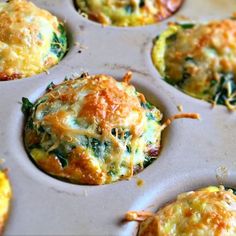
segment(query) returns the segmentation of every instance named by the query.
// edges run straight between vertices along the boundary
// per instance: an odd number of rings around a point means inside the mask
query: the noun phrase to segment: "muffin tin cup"
[[[77,13],[72,0],[60,0],[50,1],[34,0],[37,5],[50,11],[65,22],[69,38],[69,51],[61,62],[46,73],[20,80],[1,82],[0,87],[1,100],[0,105],[0,157],[5,160],[3,167],[8,167],[14,193],[11,212],[5,233],[7,235],[135,235],[137,231],[137,223],[122,223],[125,213],[130,210],[155,210],[176,198],[177,194],[210,185],[219,184],[235,187],[236,176],[234,155],[236,150],[235,143],[236,138],[235,115],[222,106],[218,106],[212,109],[210,104],[190,97],[182,93],[162,80],[152,63],[151,56],[152,40],[166,28],[166,24],[171,21],[203,21],[229,17],[236,6],[235,0],[213,0],[203,1],[185,0],[184,4],[175,15],[160,23],[147,26],[128,28],[122,28],[110,26],[105,27],[82,17]],[[44,93],[49,82],[60,83],[67,77],[84,72],[92,74],[104,73],[119,79],[129,70],[133,71],[133,80],[130,82],[164,113],[163,121],[169,116],[178,113],[177,106],[182,105],[185,112],[196,112],[201,114],[201,121],[183,119],[176,121],[162,133],[162,149],[158,159],[144,170],[130,180],[117,182],[112,184],[99,186],[77,185],[63,182],[52,177],[39,170],[30,159],[25,150],[23,140],[24,117],[21,111],[21,97],[27,97],[33,102]],[[143,186],[137,185],[139,180],[143,180]]]

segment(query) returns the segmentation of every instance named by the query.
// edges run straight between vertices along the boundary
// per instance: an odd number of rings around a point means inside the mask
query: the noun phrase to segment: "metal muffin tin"
[[[129,210],[157,210],[160,206],[175,198],[177,194],[208,185],[221,184],[232,187],[236,187],[236,161],[235,157],[236,149],[236,113],[230,112],[223,106],[218,106],[212,109],[210,104],[193,98],[182,93],[162,80],[153,65],[150,56],[153,38],[165,29],[168,21],[180,21],[188,19],[198,22],[229,17],[236,8],[236,0],[186,0],[180,10],[175,15],[160,23],[148,26],[131,28],[105,27],[82,17],[77,13],[72,0],[33,0],[37,5],[50,11],[61,19],[65,21],[69,38],[70,48],[64,59],[56,66],[49,70],[49,74],[44,73],[33,77],[16,81],[0,82],[0,157],[6,161],[2,166],[8,168],[14,194],[9,220],[4,235],[135,235],[137,231],[137,223],[122,223],[123,215]],[[188,120],[178,120],[166,129],[162,137],[162,150],[158,159],[143,171],[128,181],[121,181],[113,184],[100,186],[88,186],[76,185],[60,181],[49,176],[38,169],[30,160],[24,148],[22,135],[24,122],[20,101],[23,96],[33,101],[45,92],[45,89],[50,82],[59,83],[67,76],[77,73],[88,72],[92,74],[105,73],[120,79],[129,70],[133,71],[133,78],[132,82],[147,98],[161,109],[165,118],[173,114],[178,113],[177,106],[182,104],[185,112],[197,112],[201,114],[202,121]],[[139,180],[143,181],[143,186],[138,185]]]

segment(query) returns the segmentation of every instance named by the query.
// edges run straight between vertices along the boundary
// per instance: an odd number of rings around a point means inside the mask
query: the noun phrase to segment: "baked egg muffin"
[[[160,147],[161,133],[161,124],[162,114],[157,108],[145,100],[144,96],[135,90],[134,86],[128,84],[132,73],[127,73],[121,83],[111,77],[106,75],[97,75],[91,76],[85,73],[76,79],[66,81],[58,85],[51,84],[48,88],[47,93],[37,100],[34,104],[30,103],[28,99],[23,98],[23,103],[22,110],[27,116],[24,133],[24,140],[27,151],[32,159],[38,167],[47,173],[53,176],[73,183],[94,185],[105,184],[124,179],[128,179],[151,163],[158,155]]]
[[[236,100],[236,43],[236,21],[232,19],[213,21],[206,24],[170,24],[167,30],[162,33],[157,39],[154,44],[152,55],[153,62],[161,75],[166,81],[189,95],[199,99],[205,100],[214,104],[220,104],[225,105],[231,110],[235,110]]]
[[[1,2],[0,5],[0,81],[7,80],[11,80],[29,77],[47,70],[61,60],[67,49],[67,39],[63,23],[57,20],[57,18],[47,11],[37,7],[32,3],[25,0],[10,0],[7,2]]]
[[[2,171],[0,171],[0,235],[2,235],[6,221],[7,220],[10,208],[10,201],[12,196],[12,192],[10,183],[7,176],[6,172]]]
[[[183,0],[75,0],[81,14],[86,16],[90,19],[98,22],[105,25],[126,26],[137,26],[151,24],[158,22],[170,16],[176,12],[182,4]]]
[[[187,236],[210,236],[214,235],[221,236],[231,236],[236,235],[236,197],[232,190],[226,190],[222,187],[219,188],[212,186],[197,191],[193,191],[181,194],[177,198],[173,203],[169,204],[161,209],[156,214],[149,212],[128,212],[126,216],[126,220],[137,220],[141,221],[138,234],[140,236],[148,235],[157,236],[178,236],[182,235]]]

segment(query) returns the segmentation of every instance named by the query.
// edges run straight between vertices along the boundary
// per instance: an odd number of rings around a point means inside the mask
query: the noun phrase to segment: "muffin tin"
[[[122,221],[125,213],[130,210],[155,210],[169,201],[175,198],[177,194],[208,185],[221,184],[232,187],[236,187],[236,160],[234,160],[236,149],[235,143],[236,137],[235,114],[222,106],[218,106],[212,109],[210,104],[190,97],[182,93],[162,80],[152,63],[150,55],[152,46],[152,40],[165,29],[167,21],[202,21],[229,17],[236,8],[236,2],[232,0],[186,0],[180,10],[174,15],[161,23],[149,26],[129,28],[105,27],[80,16],[77,12],[72,0],[56,0],[52,1],[34,0],[37,5],[50,11],[64,21],[68,32],[70,48],[67,54],[61,62],[46,73],[22,80],[1,82],[0,87],[1,100],[0,105],[0,157],[6,161],[2,166],[8,168],[14,195],[9,219],[4,235],[135,235],[137,231],[137,223],[126,223]],[[57,180],[40,171],[30,160],[24,148],[22,135],[24,122],[24,118],[21,109],[21,97],[28,97],[32,102],[44,93],[45,89],[50,82],[59,83],[67,76],[88,72],[92,74],[105,73],[121,79],[127,70],[133,71],[133,77],[132,84],[164,113],[164,119],[173,114],[178,113],[177,105],[182,105],[185,112],[196,112],[201,114],[201,121],[191,120],[178,120],[165,130],[162,140],[162,150],[158,159],[143,171],[128,181],[121,181],[110,185],[94,186],[75,185]]]

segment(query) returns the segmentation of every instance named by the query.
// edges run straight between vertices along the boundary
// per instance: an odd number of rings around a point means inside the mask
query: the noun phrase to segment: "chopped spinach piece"
[[[209,89],[207,88],[208,89],[204,89],[202,93],[204,95],[208,95],[209,93]]]
[[[217,83],[217,80],[213,79],[212,81],[211,79],[210,86],[210,87],[214,87]]]
[[[150,112],[146,113],[146,116],[148,120],[151,120],[156,121],[156,117]]]
[[[170,41],[175,41],[177,38],[177,33],[175,33],[171,35],[165,40]]]
[[[170,78],[166,75],[164,78],[165,81],[170,84],[174,86],[176,85],[176,82]],[[166,69],[166,71],[167,71],[167,70]]]
[[[186,23],[182,24],[178,23],[179,26],[183,29],[190,29],[194,27],[195,25],[196,24],[190,23]]]
[[[188,72],[186,67],[184,67],[183,70],[182,75],[182,79],[177,82],[176,85],[181,88],[184,84],[186,81],[187,80],[191,77],[191,74]]]
[[[66,154],[59,149],[56,149],[51,152],[55,155],[56,155],[60,162],[63,168],[67,166],[68,164],[68,162]]]
[[[102,145],[100,141],[97,139],[93,138],[91,141],[91,145],[92,149],[93,150],[96,157],[100,157],[100,155],[102,151],[101,145]]]
[[[155,43],[158,39],[159,41],[160,35],[157,35],[153,40],[153,44],[155,44]]]
[[[222,78],[223,82],[232,81],[234,78],[234,74],[232,73],[222,73],[221,80]]]
[[[41,41],[43,39],[43,35],[40,33],[38,33],[38,37]]]
[[[86,147],[86,149],[89,145],[89,140],[87,136],[80,136],[80,145]]]
[[[110,176],[116,176],[118,173],[118,171],[113,168],[113,169],[110,170],[106,173]]]
[[[115,136],[116,136],[116,128],[113,128],[111,131],[112,135]]]
[[[145,6],[145,0],[140,0],[139,5],[140,8]]]
[[[188,69],[190,66],[193,66],[193,64],[196,65],[196,63],[194,59],[195,58],[190,57],[186,57],[185,59],[185,63],[183,68],[182,81],[179,82],[182,84],[183,84],[186,82],[184,81],[188,79],[192,76]]]
[[[29,115],[29,114],[31,111],[33,107],[33,103],[30,102],[28,98],[23,97],[22,100],[22,105],[21,109],[22,111],[25,115]]]
[[[114,162],[110,163],[110,165],[108,167],[109,171],[106,173],[110,176],[117,176],[117,175],[119,171],[119,166],[117,169],[117,164]]]
[[[44,132],[45,130],[43,126],[42,128],[41,124],[38,129],[39,132]]]
[[[92,149],[94,153],[95,157],[100,158],[104,158],[105,154],[107,153],[110,146],[110,143],[109,143],[105,141],[106,142],[101,142],[100,140],[93,138],[90,141],[90,146]]]
[[[83,79],[81,78],[85,78],[90,75],[88,74],[90,73],[84,72],[80,75],[79,79],[80,78]]]
[[[126,145],[126,151],[129,153],[131,153],[132,150],[130,145]]]
[[[38,142],[37,144],[33,144],[28,147],[30,150],[35,149],[41,149],[42,148],[40,144]]]
[[[126,132],[122,131],[121,132],[118,128],[118,135],[116,133],[116,128],[113,128],[111,132],[113,136],[116,136],[117,135],[118,139],[122,139],[122,133],[124,132],[123,136],[124,140],[125,140],[131,136],[131,132],[129,131],[124,131]]]
[[[52,82],[47,86],[46,91],[47,92],[49,92],[55,88],[57,86]]]
[[[195,61],[193,57],[188,56],[185,58],[185,62],[191,63],[195,64]]]
[[[126,131],[124,134],[124,138],[125,140],[131,136],[131,132],[130,131]]]
[[[31,118],[27,121],[26,128],[33,129],[34,129],[34,126],[33,119]]]
[[[65,75],[64,82],[71,80],[66,76]]]
[[[236,103],[236,98],[235,96],[231,97],[231,96],[235,91],[236,93],[236,85],[234,81],[234,74],[230,73],[222,73],[220,83],[218,84],[216,93],[214,97],[213,98],[217,105],[218,104],[225,105],[226,101],[230,102],[231,105],[235,105]]]
[[[131,14],[133,11],[133,7],[130,5],[126,5],[125,8],[126,13]]]
[[[192,77],[191,73],[189,73],[188,67],[192,65],[190,64],[196,64],[196,63],[193,57],[189,56],[188,55],[185,59],[185,63],[182,71],[182,78],[179,79],[177,83],[172,81],[171,80],[167,78],[167,82],[173,85],[176,85],[181,88],[185,83],[186,81],[187,80]]]
[[[184,81],[188,79],[190,76],[191,78],[191,74],[185,71],[184,71],[183,75],[183,79]]]
[[[153,157],[146,156],[143,163],[144,168],[145,168],[151,164],[152,164],[152,162],[157,158],[151,158]]]
[[[145,109],[149,109],[149,110],[153,108],[153,105],[151,103],[147,102],[143,103],[144,102],[141,102],[141,106]]]
[[[67,38],[65,30],[63,26],[60,23],[58,28],[60,33],[59,35],[54,32],[53,33],[52,41],[51,46],[51,52],[53,52],[60,60],[63,57],[66,51],[67,47]]]
[[[39,99],[34,105],[34,109],[37,110],[38,106],[46,101],[46,99]],[[45,112],[44,111],[44,113],[45,113]]]

